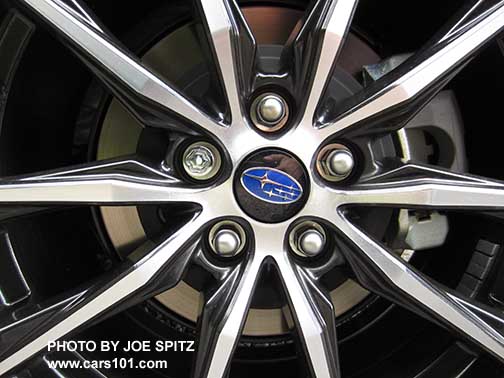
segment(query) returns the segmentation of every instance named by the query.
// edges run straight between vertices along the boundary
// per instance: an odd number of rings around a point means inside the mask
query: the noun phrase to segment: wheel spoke
[[[10,205],[6,206],[0,206],[0,223],[7,220],[40,214],[45,212],[50,211],[50,208],[42,207],[30,207],[19,205],[21,206],[13,206]]]
[[[448,290],[434,283],[415,269],[373,240],[355,226],[341,216],[335,223],[344,236],[348,243],[352,248],[346,255],[362,285],[375,292],[430,319],[440,323],[455,331],[462,337],[476,343],[504,362],[504,336],[499,330],[504,323],[502,316],[495,314],[490,310],[468,302]]]
[[[200,9],[204,20],[205,28],[208,38],[212,45],[214,58],[217,64],[231,111],[231,117],[233,121],[243,118],[241,107],[242,99],[248,95],[253,78],[253,72],[255,65],[256,42],[239,7],[234,0],[200,0]]]
[[[197,129],[216,134],[222,132],[223,127],[211,118],[179,92],[145,67],[114,38],[103,30],[90,12],[84,12],[77,0],[73,0],[73,7],[70,7],[60,0],[18,0],[28,9],[47,24],[69,43],[78,56],[118,98],[145,126],[166,127],[174,123],[171,113],[189,122],[184,122],[191,126],[198,125]]]
[[[297,83],[301,86],[296,90],[301,94],[307,93],[306,98],[306,105],[302,125],[312,127],[316,109],[322,96],[338,57],[342,49],[358,0],[315,0],[298,33],[288,46],[285,59],[294,62],[293,74]]]
[[[241,263],[226,275],[219,286],[206,295],[203,311],[199,320],[199,335],[198,350],[193,370],[193,377],[205,377],[218,378],[225,377],[229,370],[232,357],[242,331],[259,274],[264,261],[258,256],[251,256],[250,261]]]
[[[291,310],[302,340],[303,348],[307,356],[307,360],[311,368],[312,376],[319,378],[332,378],[341,376],[339,365],[334,309],[328,293],[319,285],[308,271],[293,264],[288,256],[276,259],[278,267],[288,298]]]
[[[342,203],[353,205],[372,205],[411,208],[427,208],[463,209],[474,210],[502,210],[504,206],[504,183],[468,175],[456,174],[436,168],[409,164],[381,176],[370,183],[365,184],[353,190],[346,191]]]
[[[79,18],[87,23],[91,26],[96,30],[103,33],[105,31],[105,27],[97,20],[89,8],[84,4],[83,4],[78,0],[59,0],[58,5],[65,9],[74,16]]]
[[[457,28],[437,39],[395,70],[385,76],[333,111],[338,114],[334,121],[325,120],[320,124],[322,137],[327,137],[335,133],[346,132],[357,134],[394,131],[402,127],[470,60],[495,36],[504,28],[504,2],[500,1],[496,5],[483,11],[478,7],[471,9],[471,14],[481,12],[472,18],[470,22],[466,22],[467,14],[462,16],[463,25],[457,22]]]
[[[8,349],[0,351],[0,375],[3,375],[17,366],[46,348],[50,341],[54,341],[80,330],[84,327],[101,319],[100,317],[110,315],[136,304],[173,286],[180,280],[205,221],[203,216],[195,218],[162,243],[154,248],[146,251],[142,249],[133,254],[135,260],[125,262],[116,270],[110,272],[86,288],[71,295],[51,308],[33,313],[26,318],[3,326],[0,330],[0,340],[13,340],[11,335],[16,334],[16,341],[3,346]],[[28,327],[35,324],[35,328]]]
[[[132,159],[103,161],[85,165],[32,175],[0,179],[0,203],[8,205],[44,205],[51,204],[80,205],[99,204],[114,205],[148,203],[183,202],[195,203],[198,199],[198,194],[203,190],[181,188],[173,178],[154,169],[138,160]]]

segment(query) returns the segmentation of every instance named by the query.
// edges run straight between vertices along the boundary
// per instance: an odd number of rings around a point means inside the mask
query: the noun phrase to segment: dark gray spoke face
[[[330,110],[330,114],[318,122],[318,126],[325,129],[324,134],[343,133],[354,135],[389,132],[401,128],[452,78],[489,42],[502,30],[504,13],[503,3],[499,1],[480,2],[467,13],[463,13],[455,23],[451,24],[421,50],[397,68],[368,87],[356,96]]]
[[[63,298],[48,304],[41,308],[37,307],[20,319],[13,318],[0,325],[2,340],[0,344],[0,374],[5,374],[46,348],[49,342],[68,336],[95,322],[120,311],[173,286],[178,283],[193,251],[198,234],[203,225],[200,218],[196,218],[181,229],[174,235],[154,248],[142,247],[137,254],[137,260],[124,262],[121,266],[83,288],[67,294]]]
[[[214,1],[208,1],[202,0],[198,4],[208,40],[211,46],[217,70],[221,77],[231,113],[232,122],[238,122],[242,116],[244,101],[250,94],[254,71],[256,67],[256,42],[239,7],[235,1],[220,0]]]
[[[312,2],[311,8],[306,12],[305,17],[297,35],[290,42],[284,55],[284,59],[291,68],[296,95],[303,98],[305,109],[303,123],[311,123],[314,119],[315,111],[326,86],[331,76],[333,67],[342,50],[346,35],[350,27],[354,11],[357,5],[358,0],[321,0]]]
[[[191,129],[212,133],[218,132],[221,127],[219,120],[213,120],[194,104],[161,78],[144,66],[116,40],[84,6],[77,6],[78,2],[70,2],[51,0],[23,0],[19,2],[40,20],[46,24],[70,45],[82,60],[103,83],[145,126],[162,127],[185,124],[190,132]]]
[[[276,73],[264,72],[262,50],[236,0],[196,0],[193,11],[211,66],[228,106],[214,118],[129,52],[84,5],[75,0],[16,0],[20,10],[50,30],[78,57],[149,133],[160,127],[175,143],[161,163],[135,155],[0,179],[0,222],[61,207],[162,205],[193,210],[178,230],[169,232],[155,243],[148,241],[117,266],[93,281],[23,311],[21,318],[12,312],[0,320],[0,377],[15,371],[45,350],[49,341],[63,339],[179,284],[193,264],[208,272],[211,282],[202,289],[202,306],[197,318],[197,348],[190,373],[196,378],[226,378],[230,373],[234,353],[243,332],[259,278],[266,267],[278,274],[289,310],[285,320],[295,328],[309,373],[316,378],[341,378],[334,299],[323,277],[337,263],[329,248],[340,249],[359,285],[452,331],[459,339],[475,344],[504,363],[504,316],[440,284],[396,255],[393,247],[376,239],[353,220],[356,208],[389,208],[416,211],[504,212],[504,183],[447,169],[397,158],[398,152],[381,161],[358,162],[369,158],[361,143],[371,146],[378,136],[392,139],[487,45],[504,29],[504,1],[477,1],[411,57],[358,92],[339,102],[332,98],[329,89],[341,66],[340,58],[358,7],[358,0],[313,0],[278,56]],[[360,175],[360,167],[375,165],[377,173]],[[396,165],[385,170],[389,160]],[[317,258],[324,251],[329,258]]]
[[[486,306],[470,301],[454,291],[439,285],[399,258],[392,252],[352,223],[341,212],[335,221],[349,247],[348,258],[363,285],[397,303],[421,314],[452,329],[462,337],[479,345],[498,358],[504,361],[504,334],[502,328],[504,317]],[[347,192],[346,206],[381,206],[411,209],[428,209],[470,211],[501,211],[504,207],[504,183],[473,176],[454,173],[433,167],[411,164],[406,164]]]
[[[296,266],[290,259],[277,260],[278,268],[286,290],[291,311],[303,345],[311,372],[314,377],[341,377],[336,334],[336,328],[333,305],[328,293],[312,275],[308,269]]]

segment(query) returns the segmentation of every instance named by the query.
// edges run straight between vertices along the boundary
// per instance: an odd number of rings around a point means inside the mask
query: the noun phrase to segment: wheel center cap
[[[275,223],[284,221],[292,217],[304,206],[309,190],[309,180],[305,169],[299,160],[290,153],[280,149],[265,149],[254,153],[243,162],[237,171],[234,184],[236,198],[242,209],[251,217],[264,223]]]

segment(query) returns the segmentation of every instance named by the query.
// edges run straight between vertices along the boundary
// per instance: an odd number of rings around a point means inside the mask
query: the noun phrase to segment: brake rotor
[[[196,27],[191,22],[175,30],[152,47],[143,57],[143,61],[162,76],[172,81],[185,75],[197,66],[204,63],[204,57],[199,48]],[[114,99],[107,110],[99,137],[97,152],[97,160],[106,159],[135,153],[143,127]],[[259,6],[244,8],[243,12],[256,38],[259,45],[283,45],[300,20],[304,12],[282,7]],[[137,207],[100,207],[104,226],[112,243],[118,252],[129,251],[145,242],[147,238]],[[290,326],[284,313],[285,308],[253,308],[249,311],[243,334],[251,336],[269,336],[285,334],[289,331]],[[168,309],[190,321],[196,322],[201,306],[201,293],[186,282],[181,281],[177,286],[157,296],[157,300]],[[343,52],[340,66],[348,73],[355,76],[365,65],[376,63],[380,60],[377,54],[365,43],[355,35],[351,34],[348,39]],[[351,280],[347,280],[330,293],[336,316],[341,316],[362,302],[369,294],[366,290]],[[177,59],[166,59],[167,56],[176,56]]]

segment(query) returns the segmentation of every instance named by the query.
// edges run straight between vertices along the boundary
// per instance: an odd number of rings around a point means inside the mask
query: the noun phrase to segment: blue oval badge
[[[303,190],[298,181],[286,173],[277,169],[264,167],[255,167],[246,170],[242,173],[241,182],[246,191],[255,197],[263,201],[276,204],[290,204],[299,200],[303,194]]]

